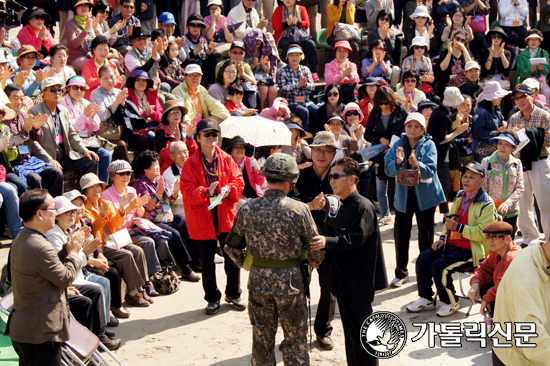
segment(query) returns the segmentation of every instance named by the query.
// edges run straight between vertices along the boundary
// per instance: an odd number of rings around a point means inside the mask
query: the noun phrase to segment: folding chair
[[[458,280],[460,288],[461,294],[462,295],[457,297],[466,299],[470,301],[470,304],[468,310],[465,315],[465,317],[469,317],[470,314],[474,303],[465,293],[463,287],[462,280],[462,276],[466,274],[473,275],[475,270],[475,267],[471,266],[473,267],[468,267],[461,270],[457,270],[454,272],[458,273]]]

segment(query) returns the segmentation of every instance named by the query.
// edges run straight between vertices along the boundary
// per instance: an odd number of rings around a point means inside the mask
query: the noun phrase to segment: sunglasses
[[[423,49],[423,50],[427,47],[423,46],[414,46],[415,51],[416,50],[419,49]]]
[[[47,91],[49,91],[53,93],[61,93],[63,92],[63,88],[52,87],[52,88],[47,89]]]
[[[327,93],[327,96],[330,97],[338,97],[339,95],[339,93],[337,92],[331,92]]]
[[[514,98],[515,101],[526,99],[528,96],[527,94],[523,94],[523,95],[515,97]]]
[[[47,16],[43,15],[39,15],[32,17],[38,20],[47,20],[48,18]]]
[[[500,235],[496,235],[486,234],[486,239],[491,240],[499,239],[503,239],[507,236],[502,234]]]
[[[216,137],[216,139],[219,135],[219,133],[217,132],[207,132],[203,134],[203,136],[208,138],[209,137]]]
[[[459,42],[464,43],[468,40],[463,38],[457,37],[455,37],[455,40]]]
[[[493,34],[492,33],[491,38],[497,38],[502,39],[503,37],[502,35],[498,34]]]
[[[76,91],[84,91],[86,90],[84,86],[73,86],[75,85],[71,86],[72,89]]]
[[[126,5],[124,5],[123,8],[128,9],[134,9],[134,6]]]
[[[351,175],[340,174],[336,173],[337,174],[329,174],[327,178],[328,178],[329,182],[331,180],[337,180],[342,177],[347,177]]]
[[[127,171],[123,172],[119,172],[115,174],[117,174],[121,176],[131,176],[132,172],[130,171]]]
[[[359,116],[359,115],[358,111],[350,111],[346,112],[345,116],[347,117],[354,116]]]
[[[236,52],[237,51],[233,51],[231,52],[235,55],[244,55],[245,53],[244,51]]]
[[[389,17],[386,17],[378,19],[381,21],[390,22],[390,18]]]
[[[407,78],[409,79],[405,79],[404,82],[412,83],[416,83],[417,80],[414,78]]]
[[[387,101],[383,102],[380,102],[379,105],[381,106],[385,105],[389,105],[391,104]]]
[[[386,49],[383,47],[374,47],[373,50],[383,51]]]

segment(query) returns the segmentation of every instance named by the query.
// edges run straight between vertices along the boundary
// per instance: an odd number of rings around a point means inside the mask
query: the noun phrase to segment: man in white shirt
[[[165,170],[163,174],[165,183],[172,191],[176,181],[179,185],[179,180],[183,166],[189,155],[188,149],[184,142],[180,141],[174,141],[169,145],[170,151],[170,157],[173,162],[168,169]],[[185,213],[183,205],[182,195],[179,195],[176,201],[171,206],[173,214],[185,218]]]

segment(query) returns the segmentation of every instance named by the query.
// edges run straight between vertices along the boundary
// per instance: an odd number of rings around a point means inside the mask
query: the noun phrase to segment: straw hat
[[[78,210],[79,208],[71,203],[71,202],[67,197],[63,196],[58,196],[54,198],[54,202],[56,210],[56,216],[62,215],[63,214],[69,211]]]
[[[88,173],[81,177],[79,184],[80,182],[81,191],[83,192],[88,188],[97,184],[101,184],[103,191],[106,187],[106,183],[100,180],[96,174],[92,173]]]
[[[448,107],[455,107],[459,105],[464,102],[464,98],[461,93],[460,90],[456,87],[447,87],[444,93],[444,99],[442,104]]]

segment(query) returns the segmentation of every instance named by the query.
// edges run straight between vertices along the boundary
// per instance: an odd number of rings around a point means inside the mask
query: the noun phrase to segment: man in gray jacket
[[[44,234],[55,226],[56,209],[53,199],[46,190],[32,190],[24,193],[20,199],[20,215],[24,224],[22,232],[14,239],[10,253],[11,275],[14,299],[13,309],[9,317],[6,333],[10,335],[15,350],[19,356],[19,365],[47,366],[61,365],[61,343],[69,340],[69,311],[65,289],[74,281],[81,266],[81,259],[77,256],[81,249],[85,239],[85,231],[79,231],[72,235],[67,244],[67,256],[64,263],[61,262],[54,248]]]

